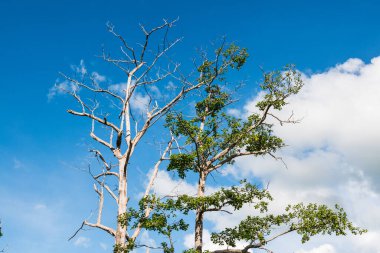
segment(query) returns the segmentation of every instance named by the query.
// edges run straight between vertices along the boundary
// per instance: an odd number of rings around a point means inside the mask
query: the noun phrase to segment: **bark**
[[[196,209],[195,225],[195,235],[194,240],[195,238],[195,250],[200,253],[202,252],[203,240],[203,221],[204,211],[202,206],[201,206]],[[201,170],[200,173],[198,185],[198,189],[197,196],[202,198],[205,194],[205,188],[206,176],[207,176],[205,172]]]
[[[128,199],[127,198],[127,177],[126,162],[126,158],[124,157],[120,159],[119,160],[119,177],[118,198],[118,208],[117,217],[118,217],[126,212]],[[121,247],[126,245],[126,228],[127,224],[123,224],[118,221],[117,224],[116,234],[115,239],[115,244]]]

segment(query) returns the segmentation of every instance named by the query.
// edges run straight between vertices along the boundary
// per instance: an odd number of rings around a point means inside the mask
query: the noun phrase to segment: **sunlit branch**
[[[160,164],[165,160],[166,156],[172,145],[174,140],[174,137],[172,137],[163,153],[162,154],[160,158],[156,163],[153,169],[152,174],[150,178],[150,180],[146,188],[144,195],[144,197],[147,197],[150,192],[152,187],[153,187],[155,179],[157,178],[157,176]],[[140,234],[141,230],[141,223],[139,223],[136,228],[131,238],[134,239]],[[152,209],[149,207],[147,207],[145,211],[144,216],[145,218],[148,217]]]

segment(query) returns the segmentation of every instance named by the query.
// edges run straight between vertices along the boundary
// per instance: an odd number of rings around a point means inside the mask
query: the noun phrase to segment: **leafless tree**
[[[164,115],[190,92],[202,87],[206,81],[196,76],[196,71],[186,76],[179,71],[180,64],[174,62],[169,55],[169,51],[182,39],[169,40],[169,32],[178,20],[171,21],[163,20],[163,24],[150,30],[141,25],[140,26],[144,38],[141,44],[134,46],[130,45],[124,37],[116,32],[112,24],[107,25],[109,32],[121,42],[119,57],[112,56],[104,50],[100,57],[106,62],[116,67],[125,75],[125,83],[116,88],[109,85],[106,88],[104,83],[99,81],[97,76],[86,73],[72,76],[60,73],[68,85],[64,87],[58,87],[73,97],[77,103],[79,110],[69,109],[68,113],[80,117],[87,118],[92,124],[88,135],[98,144],[99,148],[90,150],[102,165],[102,170],[98,173],[90,173],[94,180],[94,189],[98,197],[98,211],[96,221],[92,222],[86,219],[70,239],[74,237],[83,227],[93,227],[104,231],[115,238],[115,245],[120,248],[126,248],[130,242],[134,242],[141,232],[141,226],[137,226],[129,235],[127,226],[118,221],[115,229],[102,223],[102,217],[105,196],[111,197],[117,205],[117,217],[127,212],[130,198],[128,194],[128,178],[129,164],[135,152],[136,147],[147,133]],[[145,190],[145,195],[149,194],[154,183],[160,165],[167,157],[175,142],[172,136],[157,161],[153,166],[153,172]],[[160,100],[154,97],[154,90],[164,90],[169,80],[174,80],[177,86],[169,95],[162,96]],[[133,108],[136,98],[142,91],[147,101],[139,115]],[[109,177],[117,181],[117,190],[112,189],[109,185]],[[108,152],[115,162],[108,162],[108,155],[103,152]],[[147,209],[144,215],[149,216],[151,210]],[[101,102],[108,102],[111,106],[104,106]]]

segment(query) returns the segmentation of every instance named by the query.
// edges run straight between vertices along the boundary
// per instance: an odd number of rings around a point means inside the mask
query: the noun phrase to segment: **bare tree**
[[[179,64],[171,59],[169,52],[181,39],[169,40],[169,32],[178,20],[170,21],[164,20],[162,25],[149,30],[140,24],[144,39],[136,48],[129,44],[125,38],[116,32],[112,24],[107,25],[109,32],[117,38],[121,44],[119,53],[122,57],[114,57],[103,50],[101,57],[105,62],[110,63],[125,74],[125,83],[116,88],[109,85],[106,88],[96,75],[91,75],[84,71],[78,76],[71,76],[61,73],[67,85],[59,88],[72,96],[78,104],[79,110],[69,109],[67,112],[75,116],[87,118],[91,123],[90,136],[100,147],[89,150],[99,159],[102,169],[97,175],[89,171],[94,180],[94,189],[99,198],[97,218],[94,223],[86,219],[70,239],[71,239],[84,227],[93,227],[104,231],[115,238],[115,252],[123,252],[134,244],[142,229],[141,225],[134,226],[134,231],[128,235],[128,223],[118,220],[116,228],[108,226],[102,222],[102,215],[104,207],[104,199],[107,195],[113,199],[117,206],[117,217],[127,214],[130,197],[128,193],[128,178],[129,164],[135,152],[136,147],[151,128],[172,108],[189,93],[211,82],[220,74],[225,71],[229,64],[217,67],[222,51],[216,51],[215,60],[209,60],[203,55],[201,66],[207,65],[217,70],[209,77],[202,77],[203,71],[195,71],[186,76],[179,71]],[[145,197],[149,194],[157,174],[160,164],[167,159],[174,141],[173,136],[168,142],[154,166],[153,172],[145,191]],[[154,97],[154,90],[163,90],[171,79],[178,87],[173,89],[170,96],[163,96],[159,99]],[[133,109],[135,101],[142,93],[146,102],[143,109],[138,112]],[[109,185],[109,178],[114,178],[118,183],[115,191]],[[108,155],[101,153],[105,149],[116,162],[108,162]],[[145,217],[149,216],[151,209],[147,207],[145,211]],[[103,106],[104,102],[111,106]]]

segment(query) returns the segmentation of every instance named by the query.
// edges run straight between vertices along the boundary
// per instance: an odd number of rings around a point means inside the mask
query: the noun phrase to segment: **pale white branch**
[[[80,82],[77,80],[66,75],[62,73],[60,73],[64,78],[80,87],[82,87],[92,92],[99,93],[104,93],[109,95],[119,100],[123,103],[123,99],[118,95],[114,93],[109,90],[103,89],[99,87],[97,88],[93,88],[89,86],[84,83]],[[94,83],[94,81],[91,77],[90,80],[91,78]]]
[[[84,225],[91,227],[98,228],[110,234],[110,235],[115,236],[116,234],[115,230],[111,228],[104,225],[95,223],[94,225],[94,223],[90,223],[86,221],[84,221]]]
[[[116,150],[115,149],[112,145],[112,144],[107,142],[95,135],[93,131],[90,134],[91,138],[92,138],[96,141],[107,147],[112,151]]]
[[[105,172],[103,172],[95,176],[94,175],[94,179],[97,179],[103,176],[111,176],[111,175],[116,177],[119,178],[119,174],[115,172],[107,171]]]
[[[102,154],[99,150],[98,150],[93,149],[89,151],[95,153],[95,156],[100,159],[103,163],[107,171],[111,170],[111,167],[110,166],[106,161]]]
[[[172,137],[163,153],[162,154],[160,158],[155,165],[149,182],[146,188],[144,195],[144,197],[147,197],[153,186],[158,173],[159,167],[163,160],[165,159],[166,155],[170,149],[174,140],[174,138]],[[141,231],[141,223],[139,223],[134,232],[131,238],[133,239],[137,238],[137,237]],[[147,207],[144,215],[146,217],[148,217],[151,211],[151,207]]]
[[[71,114],[76,116],[87,117],[100,123],[106,126],[110,127],[116,131],[117,132],[119,132],[120,131],[118,127],[112,123],[107,120],[106,118],[102,119],[92,114],[86,113],[87,112],[82,112],[82,113],[74,111],[70,109],[66,111]]]

